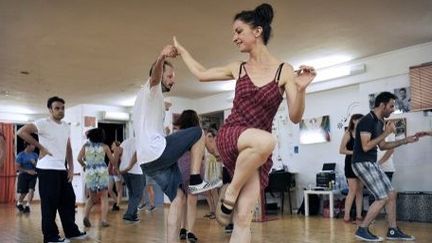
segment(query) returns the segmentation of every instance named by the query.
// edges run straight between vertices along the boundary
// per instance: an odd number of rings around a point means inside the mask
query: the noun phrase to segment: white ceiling
[[[261,1],[199,0],[155,1],[133,0],[0,0],[0,111],[35,113],[45,113],[45,104],[48,97],[55,95],[65,97],[68,106],[84,103],[119,105],[130,103],[141,84],[147,79],[149,67],[163,46],[170,43],[174,34],[204,66],[222,65],[235,60],[246,59],[232,43],[232,19],[234,14],[241,10],[255,8]],[[344,55],[356,59],[426,42],[432,41],[432,0],[311,0],[307,1],[293,0],[267,1],[273,5],[275,12],[273,25],[274,37],[269,44],[270,50],[289,63],[295,64],[332,55]],[[192,98],[202,97],[222,92],[227,89],[215,83],[206,84],[197,82],[181,61],[176,60],[177,83],[171,95]]]

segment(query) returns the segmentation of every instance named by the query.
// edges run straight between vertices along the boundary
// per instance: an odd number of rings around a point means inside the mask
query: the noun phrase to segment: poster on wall
[[[91,128],[95,128],[96,126],[96,117],[85,116],[84,119],[84,127],[86,128],[90,127]]]
[[[400,113],[409,112],[411,109],[411,104],[410,106],[411,98],[410,87],[401,87],[403,88],[398,88],[394,89],[394,93],[397,97],[395,104],[395,111],[396,113]],[[370,110],[374,109],[375,97],[381,92],[376,92],[378,93],[373,93],[368,95],[369,105]]]
[[[411,109],[411,104],[410,106],[411,98],[410,87],[404,87],[402,88],[394,89],[394,93],[398,98],[396,101],[396,105],[395,110],[398,110],[402,112],[409,112]]]
[[[303,119],[300,124],[300,144],[310,144],[321,143],[330,141],[330,120],[328,115],[319,117],[307,119]]]
[[[394,122],[394,123],[396,127],[395,137],[397,140],[402,139],[406,137],[407,125],[406,119],[404,118],[399,118],[395,119],[388,119],[385,121],[389,121]]]

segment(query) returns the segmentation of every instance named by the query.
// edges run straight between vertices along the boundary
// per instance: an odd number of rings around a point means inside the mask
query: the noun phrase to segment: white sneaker
[[[141,211],[145,209],[146,203],[142,204],[141,204],[137,207],[138,211]]]
[[[81,232],[77,235],[72,237],[66,238],[66,240],[82,240],[87,239],[88,236],[87,236],[86,232]]]
[[[221,187],[223,184],[222,180],[218,179],[220,180],[211,181],[213,182],[202,181],[202,183],[195,185],[189,185],[189,192],[192,194],[197,194],[216,188]]]

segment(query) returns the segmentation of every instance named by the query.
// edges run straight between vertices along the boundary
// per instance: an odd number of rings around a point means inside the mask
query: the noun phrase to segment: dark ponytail
[[[273,17],[273,9],[271,5],[266,3],[265,3],[258,6],[253,10],[243,11],[235,15],[234,20],[240,20],[250,25],[254,28],[261,26],[263,30],[262,36],[263,38],[264,44],[267,45],[269,38],[270,40],[272,30],[271,25]]]

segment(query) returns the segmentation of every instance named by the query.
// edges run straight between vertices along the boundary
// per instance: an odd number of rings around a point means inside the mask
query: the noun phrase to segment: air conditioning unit
[[[102,120],[122,121],[129,121],[130,119],[130,114],[126,112],[119,112],[109,111],[106,111],[102,112]]]

